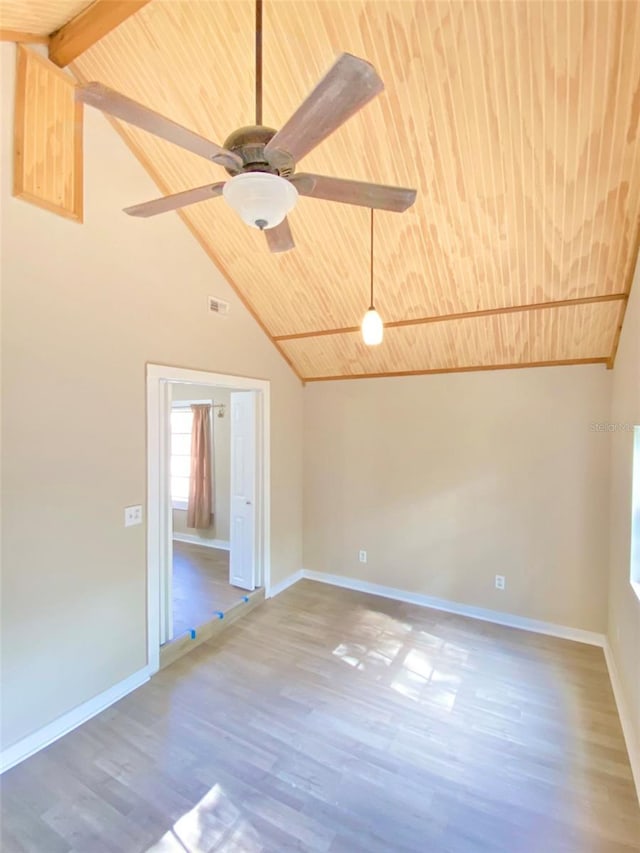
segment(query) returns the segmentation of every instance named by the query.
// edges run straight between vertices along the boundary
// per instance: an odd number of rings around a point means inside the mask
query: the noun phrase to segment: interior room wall
[[[307,384],[305,391],[304,462],[304,569],[333,574],[580,629],[604,632],[607,618],[609,447],[591,425],[609,418],[611,375],[603,366],[575,366]],[[506,576],[505,591],[495,589],[495,574]],[[367,564],[359,562],[359,549],[367,550]]]
[[[229,542],[230,520],[230,391],[226,389],[176,383],[171,383],[172,401],[189,400],[198,400],[225,405],[225,414],[222,418],[218,416],[220,409],[213,409],[211,418],[213,433],[212,477],[214,496],[214,505],[213,522],[210,528],[194,530],[186,526],[187,511],[180,509],[172,509],[173,529],[174,535],[199,541],[203,544],[211,544],[215,541],[218,547],[228,546]]]
[[[146,595],[145,526],[124,528],[124,506],[145,503],[146,478],[145,364],[151,362],[271,380],[272,445],[271,567],[274,584],[301,567],[302,387],[293,373],[174,212],[149,219],[132,219],[121,208],[159,195],[157,189],[100,112],[85,109],[85,221],[83,226],[11,197],[15,47],[9,43],[0,44],[1,109],[2,367],[2,743],[5,748],[142,668],[146,662]],[[231,304],[227,318],[208,313],[207,296],[219,296]]]
[[[640,425],[640,262],[639,258],[626,314],[613,373],[612,405],[609,420],[613,428],[599,435],[601,442],[610,452],[611,465],[609,615],[608,638],[618,674],[628,723],[626,730],[628,746],[636,773],[640,772],[640,599],[630,584],[632,498],[633,425]],[[640,787],[640,774],[635,781]],[[633,740],[629,744],[629,732]]]

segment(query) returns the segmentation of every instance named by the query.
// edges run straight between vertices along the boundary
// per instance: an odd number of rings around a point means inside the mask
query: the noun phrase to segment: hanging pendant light
[[[372,207],[371,212],[370,239],[370,306],[364,316],[361,326],[363,341],[366,345],[370,346],[379,345],[383,339],[383,322],[374,305],[373,282],[373,219],[374,211]]]

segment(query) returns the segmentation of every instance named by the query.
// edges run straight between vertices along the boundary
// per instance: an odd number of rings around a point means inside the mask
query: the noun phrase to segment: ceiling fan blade
[[[279,225],[264,231],[269,249],[273,253],[280,253],[289,251],[295,248],[295,245],[290,227],[286,217]]]
[[[384,84],[371,64],[348,53],[343,53],[285,124],[265,146],[266,153],[276,149],[286,150],[297,162],[373,98],[383,90]]]
[[[307,173],[303,173],[299,174],[295,174],[287,179],[294,185],[299,194],[306,195],[312,195],[312,192],[315,185],[315,176]]]
[[[301,195],[349,204],[398,212],[404,211],[415,202],[417,191],[412,189],[348,180],[325,176],[302,173],[298,175],[293,175],[290,180]]]
[[[129,207],[124,209],[124,212],[132,216],[141,217],[150,217],[165,212],[177,209],[213,198],[221,195],[225,182],[219,182],[167,196]]]
[[[115,117],[173,143],[220,165],[240,168],[243,164],[239,156],[209,140],[127,97],[97,82],[92,82],[76,89],[76,99],[81,101]]]

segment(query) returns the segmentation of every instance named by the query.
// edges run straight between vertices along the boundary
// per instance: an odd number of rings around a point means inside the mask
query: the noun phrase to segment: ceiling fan
[[[384,85],[371,63],[344,52],[279,131],[262,125],[262,0],[256,0],[256,124],[236,130],[227,139],[222,147],[98,82],[92,82],[78,88],[76,96],[79,100],[220,165],[232,176],[230,180],[209,184],[126,208],[125,212],[132,216],[149,217],[222,195],[248,225],[264,231],[271,252],[283,252],[294,248],[295,244],[286,216],[295,205],[298,195],[398,212],[404,211],[415,202],[416,190],[305,173],[295,174],[296,163],[383,90]]]

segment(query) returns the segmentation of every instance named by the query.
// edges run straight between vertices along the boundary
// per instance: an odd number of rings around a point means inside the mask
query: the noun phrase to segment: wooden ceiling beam
[[[416,318],[406,320],[390,321],[385,323],[385,328],[392,328],[450,321],[496,315],[566,307],[585,304],[628,300],[628,292],[552,301],[498,308],[485,309],[476,311]],[[273,341],[284,341],[323,336],[352,333],[360,331],[360,326],[346,327],[273,336]]]
[[[29,44],[27,43],[45,44],[49,44],[49,36],[35,33],[6,29],[0,29],[0,41],[4,41]]]
[[[310,377],[304,377],[304,383],[358,379],[367,379],[424,375],[450,373],[473,372],[530,368],[598,364],[606,365],[609,357],[596,357],[594,358],[585,358],[543,361],[534,361],[518,363],[465,366],[432,369],[369,373],[364,373],[345,375]]]
[[[92,4],[50,36],[49,43],[49,59],[60,67],[65,67],[128,18],[148,3],[151,0],[96,0]]]

